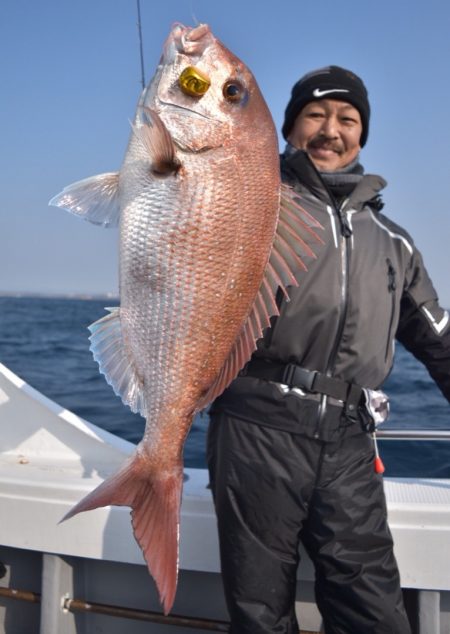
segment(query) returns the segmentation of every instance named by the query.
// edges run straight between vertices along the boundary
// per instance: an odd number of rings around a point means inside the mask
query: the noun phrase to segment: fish
[[[130,506],[133,531],[159,592],[164,613],[169,614],[175,600],[179,562],[179,532],[183,477],[183,446],[195,415],[218,397],[249,360],[272,317],[278,314],[277,293],[281,290],[288,299],[290,287],[297,286],[296,272],[305,269],[308,258],[316,257],[314,245],[320,245],[319,223],[303,209],[296,193],[280,182],[277,134],[270,112],[251,70],[219,41],[206,23],[191,27],[175,24],[168,36],[153,78],[139,98],[127,149],[120,170],[90,177],[65,187],[50,203],[102,227],[119,226],[119,278],[120,304],[89,327],[92,353],[106,379],[123,402],[146,419],[145,433],[131,458],[70,510],[62,521],[82,512],[109,505]]]

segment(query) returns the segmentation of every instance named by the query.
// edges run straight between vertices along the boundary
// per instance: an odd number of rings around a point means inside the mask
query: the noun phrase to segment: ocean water
[[[141,439],[145,424],[143,417],[131,413],[106,383],[90,353],[87,326],[105,314],[104,307],[115,303],[107,300],[16,297],[0,297],[0,361],[29,384],[59,404],[91,422],[115,434],[135,443]],[[391,398],[391,414],[385,429],[450,429],[450,406],[430,378],[425,368],[398,344],[394,368],[383,388]],[[386,476],[406,476],[450,478],[450,441],[403,441],[385,440],[379,442],[381,454],[386,467]],[[189,467],[205,467],[205,444],[208,421],[207,413],[196,418],[185,445],[185,465]]]

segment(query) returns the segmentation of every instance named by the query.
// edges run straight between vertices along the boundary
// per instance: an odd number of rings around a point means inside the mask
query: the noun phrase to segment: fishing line
[[[140,56],[141,72],[141,79],[142,89],[145,90],[145,77],[144,68],[143,45],[142,36],[141,19],[140,4],[140,0],[137,0],[137,9],[138,21],[137,23],[139,39]]]

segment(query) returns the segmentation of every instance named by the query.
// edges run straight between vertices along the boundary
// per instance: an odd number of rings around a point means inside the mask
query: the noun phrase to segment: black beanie
[[[305,105],[311,102],[326,98],[345,101],[353,105],[360,113],[362,124],[362,132],[360,142],[361,148],[365,145],[368,135],[370,112],[370,108],[367,91],[361,79],[351,71],[337,66],[329,66],[311,72],[302,77],[293,87],[290,100],[285,111],[285,119],[282,129],[283,137],[287,139],[297,116]]]

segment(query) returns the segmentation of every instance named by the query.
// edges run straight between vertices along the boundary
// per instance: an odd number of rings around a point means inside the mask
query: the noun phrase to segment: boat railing
[[[450,440],[450,430],[424,429],[410,430],[412,429],[386,429],[378,428],[376,433],[377,439],[382,440],[446,440]]]

